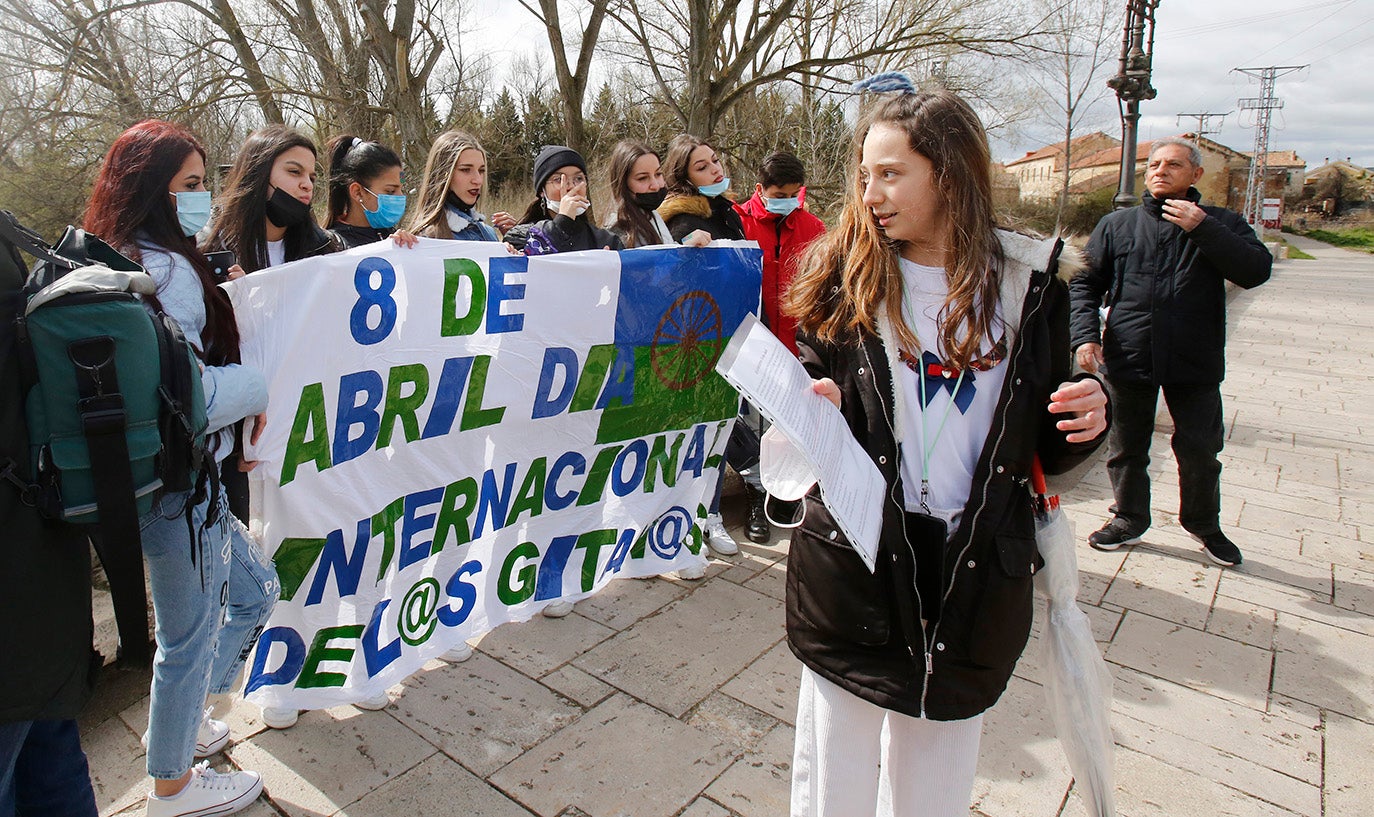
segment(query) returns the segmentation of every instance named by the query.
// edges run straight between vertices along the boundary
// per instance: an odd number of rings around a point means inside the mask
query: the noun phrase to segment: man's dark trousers
[[[1132,533],[1141,533],[1150,526],[1150,484],[1147,470],[1158,397],[1161,389],[1174,426],[1171,442],[1178,463],[1180,487],[1179,521],[1183,528],[1198,537],[1220,532],[1220,464],[1218,456],[1223,446],[1224,428],[1220,390],[1217,384],[1181,385],[1175,384],[1160,386],[1145,382],[1116,382],[1105,372],[1113,413],[1108,442],[1107,468],[1114,494],[1113,514],[1124,521]]]

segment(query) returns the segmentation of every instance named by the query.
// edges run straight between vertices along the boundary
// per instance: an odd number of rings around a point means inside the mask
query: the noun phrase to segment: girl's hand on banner
[[[510,213],[503,211],[492,214],[491,219],[494,226],[503,234],[516,225],[516,220]]]
[[[398,229],[392,235],[393,242],[398,246],[406,248],[413,248],[418,242],[418,237],[409,231],[404,229]]]
[[[698,248],[707,246],[712,239],[710,234],[704,230],[698,229],[687,235],[681,243],[685,246],[696,247]]]
[[[242,267],[236,263],[228,268],[226,275],[227,280],[235,280],[243,277],[247,274]]]

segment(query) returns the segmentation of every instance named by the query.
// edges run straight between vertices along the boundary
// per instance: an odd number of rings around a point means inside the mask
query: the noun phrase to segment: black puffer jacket
[[[713,240],[745,240],[742,222],[731,201],[724,194],[710,197],[698,194],[687,195],[674,193],[668,196],[658,210],[675,240],[681,242],[694,231],[700,229],[708,233]]]
[[[862,698],[890,710],[937,720],[967,719],[984,711],[999,699],[1028,638],[1032,619],[1032,575],[1042,563],[1035,544],[1032,498],[1026,484],[1037,452],[1047,474],[1061,474],[1090,454],[1107,435],[1087,443],[1069,444],[1046,408],[1049,395],[1070,376],[1067,290],[1048,269],[1056,244],[1002,233],[1007,254],[1002,293],[1003,315],[1020,315],[1004,383],[959,526],[947,544],[909,541],[904,528],[904,496],[893,416],[895,400],[890,349],[877,335],[866,334],[857,345],[827,345],[799,332],[800,357],[813,378],[831,377],[841,389],[841,410],[853,434],[883,473],[886,491],[876,573],[870,574],[813,490],[805,501],[805,516],[791,543],[787,580],[787,630],[790,648],[810,669]],[[941,548],[940,599],[922,598],[916,580],[917,551]]]
[[[1088,268],[1071,282],[1072,347],[1099,342],[1099,308],[1105,300],[1110,309],[1105,333],[1101,335],[1107,375],[1114,381],[1165,384],[1215,384],[1223,380],[1226,312],[1224,282],[1228,280],[1244,288],[1259,286],[1269,278],[1273,259],[1247,222],[1237,214],[1222,207],[1202,206],[1208,217],[1189,233],[1162,218],[1163,203],[1146,194],[1142,205],[1108,214],[1099,222],[1086,247]],[[1186,198],[1197,204],[1201,195],[1191,187]]]
[[[0,655],[4,656],[0,700],[0,723],[46,719],[75,719],[91,693],[102,660],[93,648],[90,547],[86,536],[75,526],[43,520],[34,508],[23,503],[14,485],[0,479],[0,609]],[[20,290],[25,274],[17,258],[0,248],[0,467],[13,463],[21,480],[30,481],[29,446],[23,406],[19,356],[15,349],[14,321],[25,303]]]
[[[534,255],[550,252],[545,243],[552,245],[553,252],[570,252],[608,248],[614,250],[625,249],[621,237],[610,231],[593,225],[586,214],[574,218],[560,213],[551,218],[515,226],[504,236],[504,241],[518,250],[525,251],[536,249]],[[533,243],[542,245],[537,248],[529,247]]]

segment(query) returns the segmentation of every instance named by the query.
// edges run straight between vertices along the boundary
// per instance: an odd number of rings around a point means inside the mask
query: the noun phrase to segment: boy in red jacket
[[[797,353],[795,320],[782,312],[781,301],[796,272],[801,254],[809,244],[824,233],[825,227],[821,220],[803,208],[805,169],[800,159],[789,152],[775,152],[767,157],[760,166],[754,195],[742,204],[735,204],[746,238],[756,241],[763,251],[762,300],[762,320],[793,353]],[[745,474],[746,493],[749,501],[746,534],[752,542],[767,542],[771,535],[764,509],[765,495],[755,479]],[[765,425],[762,417],[746,402],[740,420],[750,423],[756,433],[761,435]]]
[[[779,339],[795,353],[795,321],[781,312],[781,300],[796,271],[800,255],[809,244],[824,233],[825,227],[821,220],[803,208],[805,175],[804,165],[794,154],[779,151],[769,155],[761,165],[754,195],[744,203],[734,205],[741,219],[746,237],[757,242],[763,251],[762,303],[764,322]]]

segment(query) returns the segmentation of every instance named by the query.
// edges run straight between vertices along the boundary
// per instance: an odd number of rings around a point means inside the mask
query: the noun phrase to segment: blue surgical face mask
[[[397,225],[405,212],[408,198],[404,195],[380,194],[372,193],[378,200],[378,210],[372,211],[363,206],[364,214],[369,225],[375,229],[390,229]],[[372,194],[370,189],[362,188]]]
[[[792,197],[790,198],[763,198],[763,202],[765,207],[768,212],[781,216],[785,216],[789,214],[800,206],[800,201],[799,197]]]
[[[719,182],[712,184],[698,187],[700,194],[709,197],[717,196],[729,189],[731,180],[728,176]]]
[[[176,210],[179,224],[185,236],[190,237],[195,235],[206,226],[210,218],[211,212],[211,193],[207,191],[181,191],[172,194],[176,201]]]

